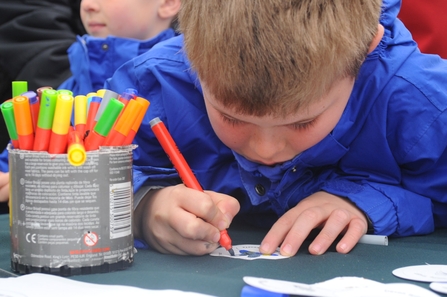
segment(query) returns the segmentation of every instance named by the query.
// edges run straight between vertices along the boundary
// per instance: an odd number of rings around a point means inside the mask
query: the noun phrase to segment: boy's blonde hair
[[[241,113],[258,116],[269,115],[285,115],[295,112],[322,97],[337,80],[350,76],[355,77],[368,52],[369,46],[377,32],[381,10],[382,0],[182,0],[182,5],[179,15],[179,27],[185,38],[184,46],[192,67],[196,70],[201,81],[220,103]]]

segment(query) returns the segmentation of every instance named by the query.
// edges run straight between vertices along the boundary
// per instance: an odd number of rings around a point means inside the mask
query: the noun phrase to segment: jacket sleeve
[[[375,234],[398,236],[406,236],[431,233],[434,229],[434,223],[432,211],[432,203],[430,198],[424,196],[395,185],[366,181],[359,182],[353,181],[345,177],[339,177],[326,182],[322,189],[327,192],[336,195],[347,198],[350,200],[365,213],[372,222]]]

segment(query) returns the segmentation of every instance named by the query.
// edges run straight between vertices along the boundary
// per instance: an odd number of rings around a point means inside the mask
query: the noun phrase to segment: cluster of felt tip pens
[[[74,96],[70,90],[57,90],[47,87],[39,88],[36,92],[27,90],[26,82],[13,82],[13,98],[3,103],[1,109],[12,144],[15,149],[35,151],[45,151],[51,154],[67,154],[68,161],[73,165],[78,166],[84,164],[86,157],[86,152],[96,150],[101,146],[122,146],[131,144],[149,106],[149,101],[137,95],[137,91],[133,89],[127,89],[121,94],[108,90],[103,89],[86,95],[80,95]]]

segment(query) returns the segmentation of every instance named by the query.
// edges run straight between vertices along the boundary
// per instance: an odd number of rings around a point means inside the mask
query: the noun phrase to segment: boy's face
[[[161,22],[158,17],[158,9],[161,4],[162,0],[82,0],[80,13],[83,25],[88,33],[95,37],[105,38],[110,35],[126,38],[131,38],[141,40],[145,40],[153,37],[166,28],[160,28]],[[164,22],[162,26],[167,26]]]
[[[247,159],[260,164],[273,165],[287,161],[316,144],[328,135],[339,121],[347,103],[354,84],[354,78],[345,78],[334,85],[328,93],[320,100],[312,104],[308,108],[283,118],[277,118],[269,116],[259,117],[240,114],[223,106],[206,90],[206,86],[202,85],[208,116],[215,132],[224,144]]]

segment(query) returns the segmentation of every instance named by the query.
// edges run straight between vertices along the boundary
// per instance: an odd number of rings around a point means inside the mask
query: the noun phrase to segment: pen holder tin
[[[72,166],[67,160],[67,154],[50,155],[46,152],[27,151],[8,148],[9,152],[10,184],[10,224],[11,246],[11,267],[13,271],[22,274],[37,272],[66,276],[80,274],[101,273],[124,269],[133,265],[134,247],[132,227],[133,211],[133,197],[132,166],[134,145],[120,147],[102,147],[98,151],[87,152],[87,160],[80,166]]]

